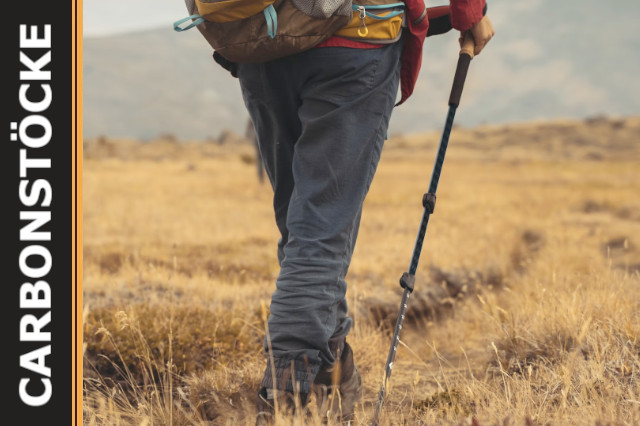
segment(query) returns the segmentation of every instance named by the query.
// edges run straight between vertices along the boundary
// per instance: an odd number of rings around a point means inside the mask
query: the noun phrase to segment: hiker
[[[378,164],[393,108],[403,103],[413,90],[421,59],[422,43],[410,25],[401,30],[401,37],[395,42],[380,44],[356,41],[335,35],[308,50],[264,63],[238,63],[236,70],[244,101],[254,127],[265,169],[273,190],[273,207],[280,236],[277,246],[277,256],[280,268],[271,299],[267,331],[264,342],[266,356],[264,373],[258,392],[258,408],[262,419],[271,417],[276,399],[281,402],[280,407],[293,406],[292,397],[298,397],[303,408],[313,392],[337,390],[341,401],[341,420],[353,420],[356,403],[362,399],[362,380],[347,338],[353,325],[346,298],[347,284],[345,280],[356,242],[364,201]],[[469,30],[475,41],[475,55],[479,54],[494,34],[484,0],[450,0],[450,25],[463,34]],[[332,372],[340,364],[338,382],[332,382]]]

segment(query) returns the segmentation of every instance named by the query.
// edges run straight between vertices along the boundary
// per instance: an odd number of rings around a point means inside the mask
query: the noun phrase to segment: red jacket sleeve
[[[471,28],[476,23],[480,21],[484,15],[486,4],[486,0],[450,0],[450,15],[452,27],[460,31],[465,31]]]

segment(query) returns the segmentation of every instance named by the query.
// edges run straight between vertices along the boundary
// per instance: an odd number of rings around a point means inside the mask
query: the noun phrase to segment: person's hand
[[[474,40],[474,55],[478,55],[495,34],[495,32],[491,22],[486,14],[479,22],[475,24],[468,30],[471,34]],[[461,47],[464,39],[464,34],[461,34],[459,40]]]

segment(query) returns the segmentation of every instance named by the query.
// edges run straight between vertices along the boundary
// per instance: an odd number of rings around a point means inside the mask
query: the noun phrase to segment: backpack
[[[404,2],[395,0],[184,0],[189,16],[174,22],[174,30],[180,32],[196,27],[214,50],[215,61],[228,63],[265,62],[304,51],[313,47],[335,34],[355,40],[377,43],[391,43],[400,37],[404,23]]]

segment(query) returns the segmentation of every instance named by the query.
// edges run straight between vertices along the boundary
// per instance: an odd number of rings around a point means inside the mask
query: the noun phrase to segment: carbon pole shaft
[[[408,301],[413,290],[410,288],[405,288],[403,294],[395,327],[391,347],[388,354],[385,369],[385,376],[380,388],[374,416],[374,424],[376,426],[384,400],[400,337],[400,333],[407,309]],[[438,183],[448,144],[448,140],[456,110],[456,106],[450,106],[447,118],[445,129],[440,142],[438,152],[429,187],[429,193],[435,194]],[[431,213],[425,206],[414,248],[409,270],[409,274],[415,276],[429,220]]]
[[[430,216],[433,212],[435,204],[435,196],[443,165],[456,111],[458,107],[468,68],[473,55],[473,39],[468,33],[464,40],[460,53],[449,100],[449,107],[442,135],[440,141],[430,180],[428,192],[423,199],[424,209],[408,272],[402,275],[400,283],[404,290],[385,367],[385,376],[380,387],[372,425],[377,426],[387,390],[400,338],[400,334],[405,316],[409,299],[414,287],[414,280]]]

